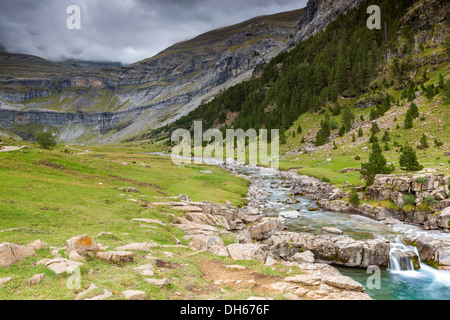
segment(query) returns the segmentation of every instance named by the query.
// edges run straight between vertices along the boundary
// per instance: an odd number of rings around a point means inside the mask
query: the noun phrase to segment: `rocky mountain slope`
[[[155,127],[184,115],[201,103],[212,98],[221,90],[234,84],[250,78],[253,68],[260,63],[267,62],[286,48],[289,40],[293,35],[297,24],[302,14],[302,9],[268,16],[258,17],[236,25],[208,32],[191,40],[176,44],[153,57],[125,67],[111,68],[99,68],[86,63],[55,63],[36,57],[26,55],[0,54],[0,67],[2,71],[0,79],[0,125],[12,131],[25,133],[31,129],[23,126],[29,124],[62,128],[61,139],[67,141],[91,140],[100,133],[104,135],[96,142],[117,141],[129,136],[138,134],[141,130]]]

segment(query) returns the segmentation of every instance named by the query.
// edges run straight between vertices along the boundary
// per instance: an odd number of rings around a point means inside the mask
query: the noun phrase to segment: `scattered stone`
[[[109,252],[98,252],[96,256],[100,259],[104,261],[111,262],[116,264],[121,263],[132,262],[134,258],[134,254],[133,252],[123,251],[111,251]]]
[[[80,262],[85,261],[85,258],[78,253],[77,251],[73,250],[72,250],[69,255],[69,260],[74,261],[76,261]]]
[[[153,276],[154,274],[154,269],[153,265],[149,264],[132,269],[142,276]]]
[[[299,218],[301,215],[299,211],[283,211],[285,212],[280,212],[280,214],[279,215],[283,217],[288,219],[292,219]]]
[[[32,277],[28,282],[29,285],[31,286],[35,285],[39,283],[45,278],[45,274],[43,272],[42,274],[38,274]]]
[[[41,250],[50,245],[46,244],[48,243],[42,242],[41,240],[37,240],[32,243],[28,245],[28,247],[33,249],[36,250]]]
[[[133,290],[129,290],[122,292],[122,293],[128,301],[129,300],[145,300],[146,298],[146,292]]]
[[[257,297],[250,297],[245,300],[250,301],[270,301],[274,300],[273,298]]]
[[[96,296],[92,298],[86,299],[83,300],[90,301],[99,301],[104,300],[110,298],[113,294],[109,291],[106,289],[103,290],[104,293],[101,295]]]
[[[10,281],[11,280],[13,279],[10,277],[6,278],[0,278],[0,286]]]
[[[84,255],[94,254],[100,250],[98,246],[89,236],[85,235],[81,235],[70,239],[66,241],[66,254],[68,255],[73,250],[77,251],[79,254]]]
[[[156,247],[157,245],[153,243],[149,243],[143,242],[145,243],[134,243],[116,248],[117,251],[139,251],[150,252],[152,248]]]
[[[98,288],[95,284],[91,284],[88,289],[80,293],[79,293],[75,299],[76,300],[81,300],[83,296],[87,295],[89,293],[94,290]]]
[[[323,227],[322,229],[327,232],[330,233],[340,235],[344,234],[342,233],[344,232],[336,228],[332,227]]]
[[[146,282],[152,285],[155,285],[161,288],[163,287],[171,284],[171,281],[168,279],[148,279],[148,278],[144,280],[148,281]]]
[[[20,261],[25,259],[31,256],[36,256],[36,252],[31,248],[5,242],[0,245],[0,267],[4,267],[7,268],[15,264]]]
[[[39,266],[44,265],[49,261],[51,260],[49,259],[45,259],[38,261],[36,264],[36,266]]]
[[[78,267],[82,266],[84,264],[83,263],[72,261],[65,259],[61,258],[57,258],[55,259],[49,260],[45,265],[46,268],[51,270],[56,274],[58,275],[67,272],[67,273],[71,273]]]

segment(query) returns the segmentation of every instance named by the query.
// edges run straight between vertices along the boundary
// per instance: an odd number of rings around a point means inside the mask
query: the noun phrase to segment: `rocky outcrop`
[[[405,195],[410,194],[415,195],[415,203],[418,205],[429,197],[433,197],[437,201],[442,201],[446,199],[449,192],[448,187],[448,183],[449,177],[444,177],[444,174],[432,174],[395,175],[377,175],[375,178],[374,184],[368,188],[369,195],[373,197],[375,201],[390,200],[399,207],[402,207]]]
[[[351,9],[358,7],[362,0],[340,0],[336,1],[324,0],[309,0],[300,20],[297,27],[297,32],[291,45],[297,44],[301,41],[319,32],[327,27],[330,23],[336,19],[339,14],[344,13]]]
[[[318,202],[319,206],[324,210],[335,212],[341,212],[345,213],[361,215],[378,221],[382,221],[393,218],[399,220],[404,221],[406,218],[406,214],[393,210],[388,209],[383,207],[366,204],[355,206],[350,204],[346,201],[340,200],[323,200]]]
[[[298,259],[298,254],[307,251],[311,251],[314,255],[316,262],[324,262],[342,266],[367,268],[369,266],[374,265],[387,268],[388,264],[390,247],[389,243],[382,239],[356,240],[346,236],[313,235],[306,233],[276,232],[269,240],[265,241],[269,246],[269,249],[272,256],[286,261]]]
[[[10,243],[2,243],[0,246],[0,267],[7,268],[19,262],[20,261],[32,256],[36,256],[36,252],[31,248],[18,245]]]
[[[422,261],[440,270],[450,270],[450,240],[440,239],[436,239],[430,236],[416,235],[407,235],[404,239],[405,242],[411,245],[415,246],[420,254]]]
[[[335,187],[331,184],[322,181],[316,178],[308,176],[299,175],[288,173],[282,173],[282,175],[286,177],[291,179],[292,191],[292,195],[297,196],[306,197],[313,200],[334,200],[342,198],[346,195],[341,189]]]
[[[403,221],[421,225],[426,229],[450,229],[449,222],[449,214],[446,208],[450,207],[448,183],[449,183],[449,177],[442,174],[429,174],[395,175],[377,175],[373,185],[367,189],[368,195],[378,202],[388,200],[393,202],[399,209],[399,214],[393,214],[391,210],[390,215]],[[414,201],[409,208],[405,208],[407,196],[411,196]]]

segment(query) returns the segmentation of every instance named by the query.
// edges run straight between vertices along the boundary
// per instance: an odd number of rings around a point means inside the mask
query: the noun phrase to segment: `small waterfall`
[[[420,259],[420,255],[415,247],[406,245],[398,236],[391,244],[389,266],[389,270],[397,272],[404,271],[412,271],[421,269]]]

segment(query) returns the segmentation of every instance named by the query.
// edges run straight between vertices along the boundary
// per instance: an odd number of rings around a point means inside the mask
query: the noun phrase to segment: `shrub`
[[[41,147],[42,148],[46,149],[50,149],[56,146],[56,141],[53,136],[51,132],[41,132],[36,135],[36,141]]]
[[[326,177],[322,177],[320,180],[325,183],[331,183],[331,180],[330,179]]]
[[[415,180],[421,184],[425,183],[427,179],[426,177],[420,177]]]
[[[441,147],[445,144],[443,142],[437,139],[435,139],[434,143],[436,147]]]
[[[352,188],[349,198],[349,203],[355,206],[356,206],[360,204],[359,196],[355,188]]]
[[[360,156],[356,156],[355,159],[357,161],[361,160],[361,157]]]
[[[409,205],[415,206],[415,202],[416,198],[414,195],[408,194],[404,196],[402,204],[402,208],[404,208]]]

